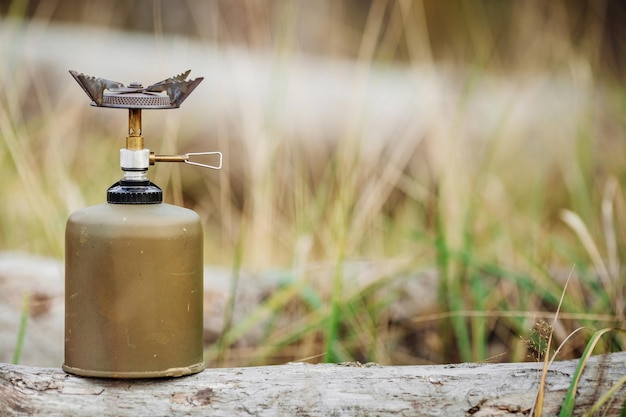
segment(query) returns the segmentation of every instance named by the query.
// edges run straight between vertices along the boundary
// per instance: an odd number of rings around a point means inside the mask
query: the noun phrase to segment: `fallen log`
[[[151,416],[202,415],[231,416],[244,415],[273,416],[279,415],[328,416],[374,415],[379,416],[456,416],[469,415],[478,416],[529,415],[539,387],[542,363],[468,364],[427,366],[380,366],[376,364],[321,364],[289,363],[284,365],[246,368],[208,369],[196,375],[174,379],[136,380],[112,380],[75,377],[55,368],[41,368],[0,364],[0,416],[42,415],[51,416],[126,416],[147,415]],[[579,415],[590,408],[601,396],[626,374],[626,352],[591,357],[581,378],[576,401],[575,415]],[[547,375],[544,415],[557,415],[577,365],[577,361],[553,362]],[[605,408],[605,415],[618,415],[626,393],[621,388]]]

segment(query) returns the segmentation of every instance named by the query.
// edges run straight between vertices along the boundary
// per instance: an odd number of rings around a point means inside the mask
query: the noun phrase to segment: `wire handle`
[[[191,165],[207,168],[218,170],[222,169],[222,163],[223,157],[222,153],[218,151],[212,152],[204,152],[188,153],[184,155],[187,157],[184,161],[184,163]],[[194,156],[199,156],[201,155],[219,155],[219,165],[216,166],[190,161],[189,157]]]
[[[221,152],[217,151],[211,152],[201,152],[187,153],[183,155],[155,155],[154,153],[150,153],[150,165],[153,165],[157,162],[183,162],[187,164],[196,166],[218,170],[222,169],[222,164],[223,156]],[[196,156],[203,156],[206,155],[219,155],[219,165],[212,165],[191,161],[189,157]]]

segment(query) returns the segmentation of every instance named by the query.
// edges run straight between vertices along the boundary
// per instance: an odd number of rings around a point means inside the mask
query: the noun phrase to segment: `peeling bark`
[[[269,416],[284,415],[315,416],[407,416],[411,415],[430,416],[524,416],[529,414],[537,393],[542,365],[537,363],[473,364],[427,366],[350,366],[333,364],[313,365],[301,363],[291,363],[278,366],[220,369],[208,369],[196,375],[174,379],[140,380],[111,380],[74,377],[54,368],[40,368],[0,364],[0,416],[42,415],[51,416],[127,416],[146,415],[153,416],[204,415],[228,416],[247,415]],[[576,405],[576,416],[581,414],[626,373],[626,352],[591,357],[581,379]],[[578,361],[554,362],[548,373],[544,409],[544,415],[557,415]],[[626,390],[620,389],[605,410],[607,415],[618,415],[626,395]]]

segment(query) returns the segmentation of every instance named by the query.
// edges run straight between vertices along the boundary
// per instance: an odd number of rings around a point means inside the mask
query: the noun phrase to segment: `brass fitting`
[[[126,139],[126,148],[130,150],[140,150],[144,149],[144,142],[142,134],[141,115],[141,109],[137,109],[131,108],[129,111],[129,120],[128,135]]]

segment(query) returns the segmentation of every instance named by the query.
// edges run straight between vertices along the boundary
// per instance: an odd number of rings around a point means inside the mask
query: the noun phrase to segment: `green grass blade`
[[[617,331],[626,333],[626,331],[618,328],[604,328],[595,332],[590,340],[587,344],[582,356],[579,361],[566,395],[559,416],[564,417],[571,416],[574,410],[576,394],[579,382],[587,362],[599,340],[605,334],[612,331]]]
[[[19,364],[20,359],[26,330],[29,312],[30,302],[30,296],[27,292],[24,296],[21,314],[17,340],[12,362],[15,365]]]
[[[339,332],[339,327],[341,319],[341,312],[343,281],[344,277],[343,272],[344,265],[343,264],[343,244],[340,249],[339,258],[336,265],[333,280],[333,287],[330,314],[328,318],[328,325],[326,335],[326,341],[324,362],[329,363],[335,363],[344,360],[338,352],[340,347]]]
[[[487,320],[485,316],[476,316],[471,318],[472,346],[473,361],[481,361],[487,358],[488,341],[487,328]],[[478,272],[473,271],[470,280],[470,284],[474,300],[476,310],[480,311],[484,311],[487,309],[486,302],[489,296],[489,294],[486,288],[483,277]]]

